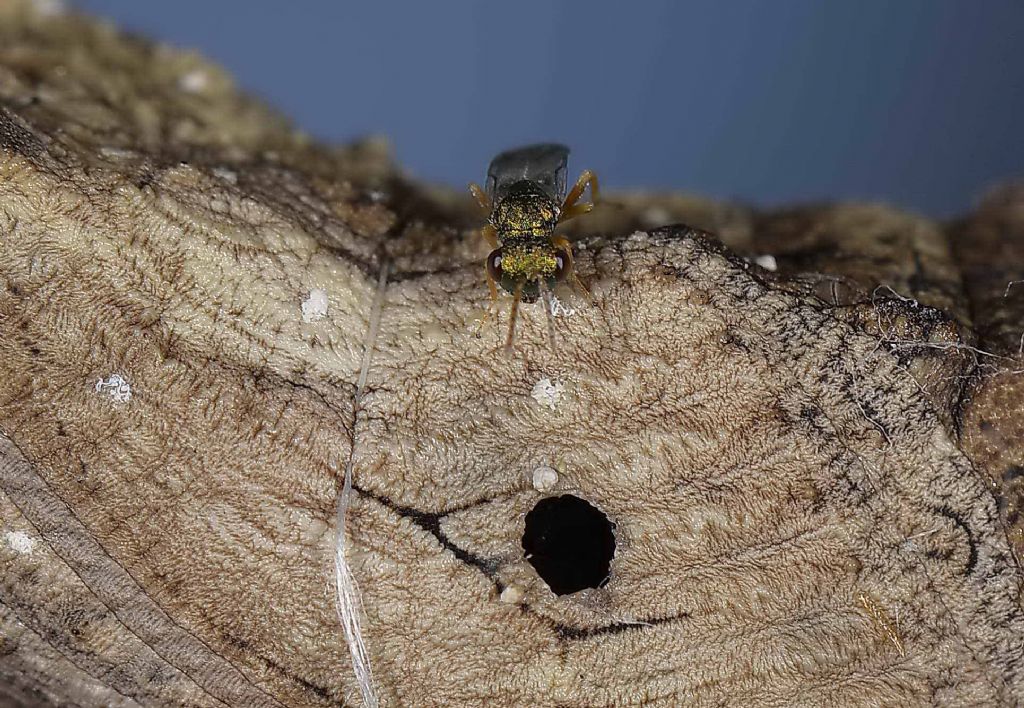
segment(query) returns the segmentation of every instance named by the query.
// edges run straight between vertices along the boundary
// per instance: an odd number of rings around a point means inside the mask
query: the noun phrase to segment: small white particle
[[[556,470],[548,466],[540,466],[533,471],[532,479],[534,488],[538,491],[543,492],[551,491],[556,485],[558,481],[558,474]]]
[[[762,268],[769,271],[774,272],[777,270],[777,262],[774,256],[766,254],[767,255],[762,255],[755,258],[755,263]]]
[[[31,555],[35,548],[36,541],[24,532],[18,531],[8,531],[5,535],[7,543],[12,550],[20,554],[24,554]]]
[[[519,604],[522,600],[525,594],[522,588],[516,585],[510,585],[503,589],[500,595],[501,602],[508,604]]]
[[[303,322],[310,323],[318,321],[326,317],[328,310],[328,295],[326,291],[321,289],[312,289],[305,300],[301,304]]]
[[[204,69],[194,69],[184,74],[179,78],[178,85],[181,90],[190,93],[198,93],[204,91],[207,87],[209,83],[209,75]]]
[[[95,386],[96,393],[107,394],[115,403],[129,403],[132,394],[131,388],[127,380],[123,378],[120,374],[114,373],[107,379],[99,379]]]
[[[237,184],[238,176],[236,172],[230,169],[219,167],[212,169],[213,175],[222,180],[231,184]]]
[[[567,305],[556,297],[553,294],[550,299],[550,308],[552,316],[569,316],[574,315],[577,311],[577,309]]]
[[[115,146],[101,146],[99,151],[102,156],[119,159],[126,159],[134,157],[137,153],[131,150]]]
[[[549,378],[543,378],[536,383],[531,392],[532,397],[541,405],[548,406],[553,412],[564,391],[564,385],[558,382],[553,383]]]

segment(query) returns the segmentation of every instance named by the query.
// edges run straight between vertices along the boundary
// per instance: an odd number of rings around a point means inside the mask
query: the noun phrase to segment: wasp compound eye
[[[487,270],[493,280],[499,281],[503,278],[502,262],[503,258],[502,253],[502,249],[493,250],[488,257],[486,263]]]
[[[555,276],[556,280],[563,280],[569,273],[570,269],[571,257],[568,252],[563,249],[556,250],[555,257],[556,265]]]
[[[600,588],[608,582],[610,575],[610,563],[615,551],[614,525],[604,513],[586,501],[573,495],[543,498],[526,516],[522,543],[528,561],[556,595],[563,595],[589,588]]]

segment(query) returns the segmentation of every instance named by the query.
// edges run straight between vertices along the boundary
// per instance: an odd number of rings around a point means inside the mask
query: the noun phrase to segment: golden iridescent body
[[[513,296],[506,350],[511,350],[520,301],[533,302],[542,296],[550,325],[550,295],[557,283],[570,279],[576,288],[585,294],[585,289],[574,274],[572,248],[568,238],[554,234],[556,227],[567,220],[590,211],[598,197],[597,177],[589,169],[583,172],[571,190],[566,195],[566,173],[569,148],[556,144],[538,144],[503,152],[492,160],[487,172],[486,189],[472,183],[469,189],[489,218],[482,232],[492,250],[486,261],[487,277],[490,289],[492,314],[497,307],[498,285]],[[580,198],[589,185],[592,203],[579,203]]]

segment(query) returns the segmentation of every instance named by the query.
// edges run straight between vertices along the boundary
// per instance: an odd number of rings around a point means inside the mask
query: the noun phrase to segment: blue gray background
[[[593,167],[609,187],[684,190],[763,205],[825,199],[879,199],[939,217],[965,211],[988,186],[1024,175],[1024,0],[827,0],[638,1],[470,0],[322,2],[176,0],[169,3],[132,0],[79,0],[75,6],[173,44],[195,48],[229,68],[243,87],[269,100],[314,136],[335,142],[377,133],[391,140],[398,160],[419,177],[459,185],[479,179],[494,152],[523,142],[559,140],[573,147],[572,171]]]

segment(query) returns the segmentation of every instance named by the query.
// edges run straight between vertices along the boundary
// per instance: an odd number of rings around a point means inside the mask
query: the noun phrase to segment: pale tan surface
[[[933,347],[976,342],[958,270],[937,226],[875,206],[770,216],[682,197],[657,201],[659,221],[693,217],[742,252],[779,254],[779,274],[770,274],[725,251],[716,241],[685,227],[628,235],[650,216],[651,203],[596,215],[576,226],[581,236],[578,262],[597,302],[556,320],[560,350],[551,352],[540,306],[525,306],[515,357],[500,356],[501,328],[473,336],[473,321],[487,301],[468,197],[430,192],[399,178],[373,144],[332,151],[305,142],[262,108],[238,97],[224,78],[197,95],[181,89],[180,77],[204,64],[67,19],[38,20],[21,3],[0,1],[0,701],[78,705],[350,705],[358,695],[332,601],[333,512],[341,471],[351,457],[358,491],[352,513],[355,569],[368,615],[363,626],[384,705],[1008,705],[1024,702],[1020,574],[1002,526],[994,494],[959,448],[970,351]],[[605,589],[556,598],[522,557],[523,516],[543,496],[532,485],[532,470],[548,464],[560,474],[554,494],[573,492],[603,509],[617,525],[618,548]],[[361,411],[352,403],[381,262],[392,265]],[[833,279],[797,274],[804,262],[832,240],[889,264],[873,272],[857,261],[814,255],[813,269]],[[313,288],[328,293],[324,319],[303,322],[302,303]],[[544,377],[565,386],[553,411],[530,396]],[[121,403],[95,384],[117,373],[130,383],[131,398]],[[877,292],[882,281],[920,304]],[[502,588],[522,592],[521,605],[499,599]],[[901,243],[925,254],[908,267]]]

